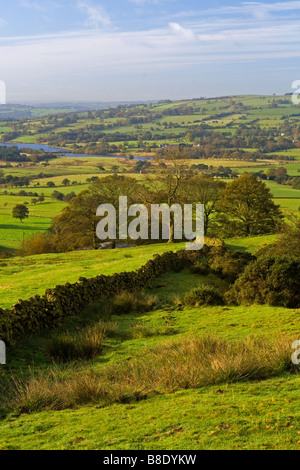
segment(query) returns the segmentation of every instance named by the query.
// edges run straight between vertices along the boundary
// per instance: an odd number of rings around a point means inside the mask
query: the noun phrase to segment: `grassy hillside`
[[[30,257],[15,257],[11,259],[6,259],[0,260],[0,307],[9,307],[19,299],[26,299],[37,294],[42,295],[47,288],[55,287],[55,285],[75,282],[81,277],[93,277],[99,274],[104,274],[109,275],[125,271],[132,271],[137,269],[151,259],[154,253],[161,253],[170,251],[170,246],[166,244],[160,244],[134,248],[99,251],[81,251],[59,254],[38,255]],[[182,249],[186,244],[175,244],[174,249]]]
[[[56,285],[75,282],[81,277],[93,277],[99,274],[109,275],[125,271],[132,271],[139,268],[156,253],[160,254],[172,250],[185,249],[185,243],[170,245],[164,243],[131,248],[108,250],[88,250],[65,253],[48,254],[24,257],[18,257],[0,260],[0,307],[9,307],[19,299],[25,299],[37,294],[42,295],[47,288],[51,288]],[[226,244],[230,250],[246,250],[253,253],[259,249],[273,242],[277,236],[271,235],[270,236],[252,237],[245,239],[226,239]]]
[[[286,372],[260,381],[234,380],[194,389],[188,386],[186,390],[175,390],[171,393],[157,392],[139,401],[129,397],[123,403],[93,404],[60,411],[49,410],[25,415],[10,414],[5,416],[1,424],[0,449],[124,449],[170,450],[217,449],[299,449],[298,397],[299,377]],[[286,335],[296,339],[299,329],[299,311],[267,306],[177,308],[173,298],[182,295],[196,285],[202,284],[217,285],[220,281],[213,276],[200,276],[185,272],[167,274],[156,280],[148,293],[157,297],[157,305],[153,312],[121,315],[114,314],[109,320],[119,326],[117,332],[105,341],[103,353],[92,362],[64,366],[56,365],[63,375],[92,371],[99,372],[110,366],[114,368],[139,360],[146,361],[158,347],[164,348],[176,341],[188,341],[198,335],[212,334],[230,341],[238,341],[254,336],[274,339]],[[41,370],[46,371],[53,366],[46,352],[51,338],[59,333],[46,332],[41,335],[23,339],[16,347],[10,349],[8,366],[12,374],[28,374],[28,367],[34,364],[35,372]],[[103,317],[103,307],[92,306],[84,311],[80,318],[69,319],[65,326],[69,331],[75,331],[89,323]]]
[[[200,266],[197,273],[191,269],[168,273],[156,279],[149,288],[134,294],[128,293],[87,306],[79,315],[66,318],[58,329],[27,335],[7,347],[7,366],[0,366],[0,450],[39,449],[173,450],[214,449],[300,449],[300,431],[298,403],[300,381],[298,368],[291,366],[292,343],[299,339],[300,310],[266,305],[226,305],[222,296],[229,288],[230,277]],[[157,149],[166,144],[190,144],[190,150],[206,148],[207,152],[190,159],[187,165],[206,165],[214,172],[225,166],[240,174],[270,170],[284,166],[291,177],[300,176],[300,148],[272,151],[266,148],[265,136],[275,144],[283,137],[295,138],[299,117],[290,97],[237,96],[214,99],[157,103],[124,108],[70,113],[71,109],[43,109],[14,106],[9,110],[12,121],[1,116],[0,137],[23,143],[45,143],[80,152],[113,145],[116,156],[58,158],[40,162],[0,162],[0,249],[15,255],[21,241],[48,229],[52,220],[68,204],[53,198],[53,192],[78,194],[88,188],[90,179],[119,173],[143,180],[154,176],[159,163],[167,161],[157,159]],[[185,243],[169,245],[165,243],[124,249],[83,251],[22,257],[14,256],[0,258],[0,308],[9,308],[19,300],[42,294],[49,288],[102,274],[110,275],[138,269],[157,253],[183,249]],[[292,212],[299,215],[300,191],[268,179],[267,184],[275,201],[286,215]],[[254,253],[273,242],[277,235],[265,235],[256,237],[227,239],[225,243],[231,252],[240,251]],[[208,305],[195,302],[190,306],[185,296],[198,286],[216,294],[218,300]],[[13,206],[25,203],[29,210],[29,218],[22,222],[12,218]],[[147,174],[137,166],[137,160],[118,158],[124,156],[152,157]],[[225,147],[233,137],[243,146]],[[43,202],[32,201],[43,194]],[[212,136],[215,140],[215,147],[209,146]],[[26,183],[15,179],[30,178]]]
[[[176,392],[176,394],[153,398],[138,404],[118,404],[105,409],[94,407],[88,407],[61,412],[45,412],[29,416],[11,417],[1,424],[0,449],[5,450],[120,450],[256,450],[299,450],[298,395],[300,379],[294,376],[287,376],[262,382],[257,382],[225,385],[220,393],[215,386],[197,390]]]

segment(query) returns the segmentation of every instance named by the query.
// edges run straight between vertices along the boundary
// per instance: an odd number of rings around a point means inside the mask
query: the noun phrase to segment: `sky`
[[[0,8],[0,77],[6,84],[8,102],[59,102],[82,101],[147,101],[167,99],[180,99],[247,94],[279,94],[292,92],[292,82],[300,79],[300,1],[281,1],[243,2],[235,0],[60,0],[1,0]]]

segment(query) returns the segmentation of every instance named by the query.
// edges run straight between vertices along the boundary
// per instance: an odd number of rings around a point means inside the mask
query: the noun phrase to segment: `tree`
[[[186,202],[203,204],[204,206],[204,231],[205,235],[207,234],[210,220],[212,216],[217,210],[217,205],[220,199],[222,192],[227,185],[222,181],[207,177],[201,176],[193,176],[185,182],[183,190],[186,194]]]
[[[64,197],[64,194],[56,190],[52,193],[51,198],[53,199],[60,200],[58,201],[63,201]]]
[[[276,169],[275,172],[275,176],[277,177],[281,176],[285,176],[287,175],[287,171],[286,168],[282,167],[280,167]]]
[[[48,180],[47,185],[49,188],[55,187],[55,183],[51,181],[49,181]]]
[[[28,208],[24,205],[22,204],[17,204],[13,209],[12,213],[12,217],[18,219],[22,222],[23,222],[23,220],[29,217],[29,212]]]
[[[65,187],[66,186],[70,185],[70,180],[66,178],[62,181],[62,183]]]
[[[165,157],[169,164],[159,168],[159,172],[154,181],[152,178],[148,180],[149,187],[156,185],[152,190],[152,198],[151,203],[157,204],[166,203],[170,207],[174,204],[183,204],[188,201],[188,199],[185,191],[183,191],[184,186],[191,177],[192,173],[188,165],[186,160],[189,159],[187,152],[178,148],[174,149],[168,149],[165,153]],[[173,211],[170,215],[170,237],[168,243],[174,243],[174,236],[175,224]]]
[[[76,249],[89,247],[98,248],[100,242],[96,234],[96,228],[100,218],[96,216],[97,207],[101,204],[111,204],[116,208],[117,218],[117,222],[119,219],[119,196],[128,196],[128,206],[134,203],[142,203],[144,199],[140,195],[143,190],[143,186],[138,183],[135,179],[115,175],[113,176],[108,176],[91,184],[87,190],[83,191],[76,197],[72,199],[69,206],[66,207],[59,216],[55,217],[51,229],[53,236],[53,242],[58,251],[68,251]],[[114,246],[116,240],[111,240]]]
[[[274,204],[270,191],[263,181],[258,181],[253,175],[246,174],[228,184],[226,188],[223,192],[217,208],[223,213],[229,224],[235,224],[240,235],[249,236],[276,232],[276,227],[283,217],[278,206]]]

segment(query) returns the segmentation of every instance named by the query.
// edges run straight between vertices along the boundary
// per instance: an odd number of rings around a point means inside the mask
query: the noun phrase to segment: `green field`
[[[293,376],[289,376],[258,382],[239,384],[230,384],[223,387],[223,392],[218,395],[216,387],[207,387],[201,390],[183,391],[161,397],[156,397],[137,404],[118,404],[102,410],[95,407],[84,407],[77,410],[70,410],[62,412],[46,412],[18,418],[11,417],[1,424],[0,449],[5,450],[102,450],[225,450],[299,450],[298,401],[300,378]]]
[[[36,233],[45,231],[50,227],[51,221],[54,216],[59,214],[66,205],[64,202],[55,201],[48,196],[43,203],[33,204],[31,201],[34,197],[20,196],[2,196],[0,198],[0,249],[15,249],[19,248],[22,241]],[[15,205],[20,204],[24,204],[25,201],[29,210],[29,218],[24,220],[23,222],[12,217],[12,210]],[[44,191],[40,190],[36,193],[41,193]]]
[[[67,282],[75,282],[81,277],[93,277],[99,274],[103,274],[110,275],[116,272],[129,271],[137,269],[153,256],[153,253],[162,253],[170,250],[170,246],[166,244],[154,245],[131,249],[117,249],[113,253],[109,250],[103,251],[82,251],[59,254],[36,255],[31,257],[21,258],[16,257],[8,260],[0,260],[0,307],[9,307],[19,299],[26,299],[37,294],[42,295],[47,288],[55,287],[58,284],[64,284]],[[176,244],[174,249],[179,249],[185,246],[184,244]]]
[[[51,219],[60,213],[67,204],[50,199],[54,190],[59,191],[65,195],[73,192],[77,195],[88,187],[87,179],[95,176],[102,178],[109,175],[113,165],[117,165],[120,173],[131,168],[136,163],[129,161],[101,157],[82,159],[77,158],[54,160],[44,169],[41,165],[20,167],[16,166],[4,171],[5,175],[34,177],[29,187],[7,189],[8,194],[4,195],[4,189],[0,190],[0,247],[11,250],[19,247],[22,240],[39,231],[44,231],[48,229],[51,223]],[[272,181],[265,181],[266,184],[270,189],[276,203],[285,211],[298,211],[300,204],[300,190],[295,190],[290,186],[276,183]],[[12,209],[16,204],[23,204],[25,201],[28,205],[30,217],[22,223],[11,217]],[[213,160],[191,160],[188,164],[199,164],[228,166],[236,170],[235,165],[241,165],[240,161],[232,162],[221,160]],[[17,194],[21,189],[32,192],[45,195],[45,201],[35,205],[31,203],[32,197],[10,195]],[[257,167],[250,168],[241,166],[236,169],[242,174],[246,171],[257,171]],[[130,173],[129,176],[142,180],[144,175]],[[62,186],[62,181],[67,178],[72,183],[67,186]],[[56,186],[51,189],[47,186],[47,182],[53,182]],[[103,172],[99,171],[99,165],[104,167],[107,171]],[[43,179],[39,177],[40,172],[44,173]],[[247,161],[241,163],[247,166]]]
[[[45,411],[21,416],[9,414],[2,420],[0,442],[0,449],[53,449],[57,450],[78,449],[134,450],[143,449],[151,450],[236,449],[299,449],[299,426],[298,399],[299,375],[283,374],[260,381],[227,382],[195,389],[179,390],[169,393],[156,393],[139,402],[131,401],[106,406],[94,404],[61,411]],[[220,281],[213,276],[192,275],[185,269],[180,273],[169,273],[156,280],[148,292],[158,298],[157,308],[153,312],[137,314],[115,315],[110,319],[119,325],[117,335],[106,341],[103,354],[92,362],[81,365],[79,370],[99,371],[111,365],[117,367],[125,361],[146,360],[149,354],[158,347],[165,347],[175,341],[185,341],[194,336],[212,334],[230,341],[253,337],[277,338],[286,335],[297,340],[299,334],[299,310],[265,306],[237,307],[209,307],[177,309],[173,303],[174,297],[186,293],[191,287],[204,283],[214,285]],[[8,366],[12,373],[34,366],[36,370],[47,370],[52,364],[44,353],[52,334],[45,332],[38,336],[32,336],[23,340],[15,347],[10,349]],[[116,252],[117,260],[102,260],[101,267],[106,273],[119,272],[122,261],[131,251],[123,250],[124,255]],[[144,257],[127,258],[128,267],[135,268],[150,255],[149,248],[139,248]],[[88,320],[89,308],[80,318],[67,320],[67,328],[72,330]],[[134,339],[131,334],[135,325],[142,325],[143,330],[154,333]],[[85,255],[85,262],[92,253],[78,253],[72,266],[78,265],[78,276],[82,269],[80,258]],[[58,260],[52,261],[51,271],[61,275]],[[45,257],[34,257],[29,262],[37,261],[37,270],[41,268],[38,261],[47,263]],[[71,363],[68,369],[64,368],[64,374],[73,372]],[[72,261],[64,258],[65,268],[69,269],[67,262]],[[170,329],[169,335],[165,337],[165,329]],[[167,246],[161,246],[159,251],[163,251]]]
[[[134,106],[135,114],[130,113],[130,117],[136,118],[137,122],[133,124],[126,117],[119,113],[116,117],[108,111],[104,111],[101,116],[97,115],[92,117],[90,113],[84,112],[78,113],[76,121],[64,123],[65,114],[61,118],[60,113],[64,110],[58,110],[55,123],[51,122],[51,131],[58,135],[71,131],[84,131],[92,127],[96,133],[98,125],[108,137],[116,136],[115,142],[118,146],[124,139],[127,143],[129,151],[138,151],[137,146],[138,137],[142,135],[144,140],[151,145],[169,142],[178,143],[187,143],[186,134],[194,127],[203,124],[221,133],[233,134],[240,125],[248,125],[254,121],[256,125],[268,130],[280,130],[285,135],[283,124],[288,118],[291,124],[298,123],[298,117],[294,116],[297,110],[288,97],[254,96],[237,96],[235,97],[201,100],[179,101],[146,105]],[[51,140],[51,135],[47,126],[41,124],[39,116],[45,121],[44,114],[46,110],[32,110],[31,120],[16,128],[21,129],[21,136],[13,140],[18,142],[35,143],[40,137],[46,141]],[[281,151],[282,156],[293,155],[298,159],[299,155],[299,149],[293,149],[289,151]],[[149,131],[157,137],[153,138],[146,135]],[[121,140],[117,139],[120,135],[127,137]],[[72,142],[67,142],[67,146],[72,146]],[[141,122],[138,118],[147,118]],[[276,106],[272,106],[274,99]],[[56,111],[51,109],[51,113]],[[150,117],[150,121],[146,119]]]

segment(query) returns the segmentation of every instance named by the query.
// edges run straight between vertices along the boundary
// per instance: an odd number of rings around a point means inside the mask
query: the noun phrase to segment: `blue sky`
[[[276,1],[265,0],[261,2],[182,0],[12,0],[2,3],[0,13],[0,80],[6,81],[8,102],[75,101],[124,101],[191,98],[195,97],[253,93],[262,94],[283,93],[291,91],[292,81],[300,79],[300,1]]]

